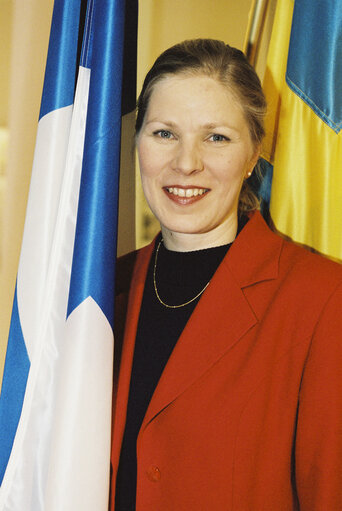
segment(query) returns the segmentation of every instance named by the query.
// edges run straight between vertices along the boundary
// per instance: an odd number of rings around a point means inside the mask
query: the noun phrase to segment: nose
[[[187,142],[179,142],[173,162],[173,170],[188,175],[198,172],[203,170],[204,167],[202,159],[199,148],[197,147],[196,143]]]

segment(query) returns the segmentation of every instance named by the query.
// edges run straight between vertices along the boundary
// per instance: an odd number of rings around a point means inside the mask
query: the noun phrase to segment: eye
[[[169,139],[173,136],[171,132],[167,130],[163,130],[163,129],[161,130],[157,130],[153,132],[153,136],[154,135],[163,139]]]
[[[219,142],[227,141],[231,140],[227,137],[223,135],[219,134],[213,134],[209,137],[209,141],[210,140],[214,142]]]

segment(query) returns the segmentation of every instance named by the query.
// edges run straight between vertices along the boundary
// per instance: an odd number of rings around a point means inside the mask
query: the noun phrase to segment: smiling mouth
[[[208,192],[209,192],[209,188],[196,188],[198,187],[191,188],[169,187],[165,187],[164,189],[170,194],[178,197],[187,198],[191,198],[199,196],[202,196]]]
[[[203,199],[211,190],[207,188],[193,187],[186,187],[172,186],[170,187],[163,187],[163,191],[169,199],[175,203],[180,206],[188,206]]]

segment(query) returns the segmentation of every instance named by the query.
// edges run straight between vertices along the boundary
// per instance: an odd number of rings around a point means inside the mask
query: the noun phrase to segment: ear
[[[261,144],[257,145],[253,154],[248,164],[248,166],[247,171],[245,175],[245,179],[247,179],[251,176],[256,165],[259,159],[261,151]]]

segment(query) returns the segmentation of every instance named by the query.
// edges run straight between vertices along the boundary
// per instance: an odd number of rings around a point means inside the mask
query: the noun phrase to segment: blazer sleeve
[[[303,374],[299,399],[295,454],[295,475],[300,511],[342,511],[342,505],[342,285],[340,284],[330,297],[324,308],[316,325]]]

